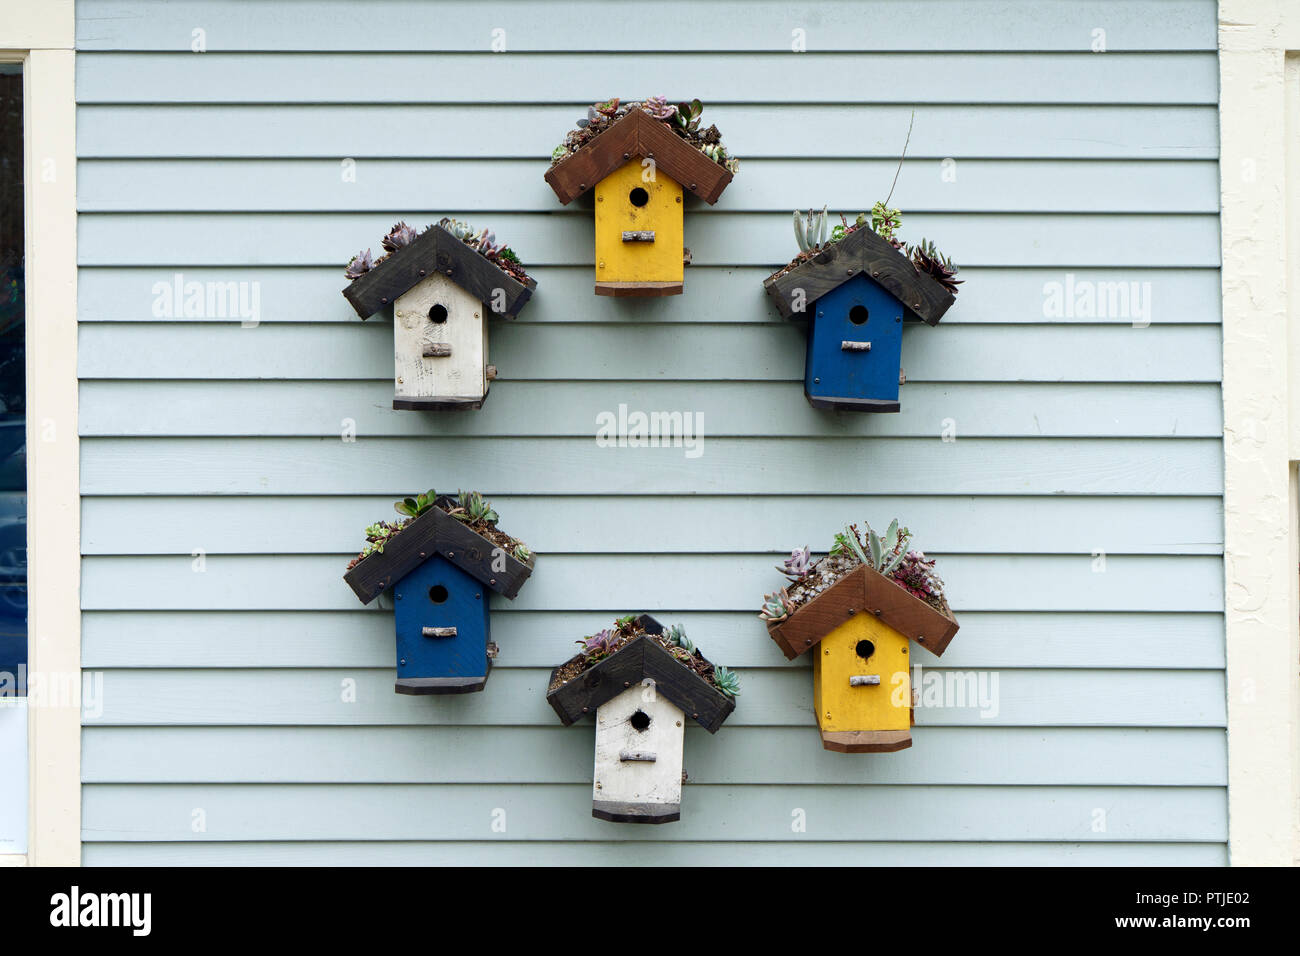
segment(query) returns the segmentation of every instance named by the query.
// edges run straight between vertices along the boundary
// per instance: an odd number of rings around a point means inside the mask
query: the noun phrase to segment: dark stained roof
[[[512,599],[532,572],[532,559],[526,564],[507,554],[501,555],[494,544],[439,508],[435,507],[416,518],[385,543],[384,550],[367,556],[345,574],[344,580],[365,605],[437,553],[488,587]]]
[[[900,301],[911,314],[931,325],[936,325],[954,301],[954,295],[929,276],[919,273],[907,257],[867,226],[862,226],[785,274],[765,280],[766,291],[784,318],[805,318],[808,308],[818,299],[857,275],[864,274]],[[803,290],[804,311],[795,311],[796,290]]]
[[[546,698],[565,726],[570,725],[588,714],[594,715],[598,707],[647,678],[654,679],[656,692],[681,710],[711,733],[716,732],[735,707],[735,701],[720,691],[689,667],[678,661],[653,638],[641,634],[612,654],[549,693]],[[643,615],[637,620],[645,630],[654,634],[662,633],[662,625],[649,615]]]
[[[435,271],[443,273],[481,302],[490,303],[496,289],[503,289],[505,297],[504,317],[514,317],[528,301],[536,284],[532,279],[525,286],[441,226],[433,225],[408,245],[390,255],[375,268],[351,282],[342,292],[362,320],[380,311]]]

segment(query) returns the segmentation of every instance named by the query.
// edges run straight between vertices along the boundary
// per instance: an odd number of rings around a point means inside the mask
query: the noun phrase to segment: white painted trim
[[[8,855],[0,855],[0,868],[11,867],[23,867],[28,865],[28,861],[26,855],[16,855],[10,854]]]
[[[1300,644],[1296,488],[1289,414],[1292,390],[1300,389],[1300,378],[1289,374],[1289,327],[1300,301],[1287,301],[1288,270],[1300,264],[1288,257],[1287,221],[1300,209],[1300,185],[1287,178],[1288,151],[1300,143],[1296,128],[1289,129],[1288,86],[1300,78],[1286,51],[1300,49],[1300,10],[1284,0],[1221,0],[1219,10],[1222,240],[1225,570],[1229,788],[1229,849],[1232,865],[1295,865],[1300,856]]]
[[[33,865],[77,865],[80,861],[80,700],[37,702],[35,681],[54,681],[80,688],[79,454],[77,431],[76,187],[74,25],[72,0],[0,1],[0,50],[14,51],[24,64],[26,175],[26,264],[28,412],[28,550],[29,672],[33,699],[29,707],[29,839],[26,863]]]

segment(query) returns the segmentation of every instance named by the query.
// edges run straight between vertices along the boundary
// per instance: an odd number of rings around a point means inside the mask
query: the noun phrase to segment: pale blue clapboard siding
[[[1092,554],[1104,540],[1108,554],[1219,554],[1222,550],[1222,520],[1217,496],[997,496],[829,495],[807,496],[796,511],[783,495],[690,495],[674,503],[674,521],[666,524],[656,513],[656,496],[604,496],[597,505],[579,496],[501,495],[493,499],[524,540],[547,542],[549,553],[598,554],[616,552],[717,553],[719,540],[726,539],[728,551],[759,553],[770,550],[772,536],[791,541],[802,534],[821,541],[841,528],[845,511],[860,508],[892,513],[907,512],[913,525],[934,530],[925,536],[932,552],[980,554]],[[358,523],[391,507],[393,496],[181,496],[91,496],[82,503],[82,551],[88,555],[189,555],[195,546],[194,528],[200,527],[207,552],[226,555],[269,553],[283,543],[283,527],[296,527],[293,553],[343,555],[355,544]],[[601,525],[619,527],[629,545],[613,546]],[[1005,525],[1024,522],[1015,538],[1003,534]],[[582,519],[596,508],[597,521]]]
[[[469,104],[450,106],[421,102],[398,105],[368,104],[363,111],[353,106],[316,104],[206,105],[198,113],[192,106],[154,103],[130,105],[86,104],[78,109],[78,149],[83,157],[200,158],[224,157],[285,158],[328,158],[338,164],[342,158],[537,158],[548,154],[585,106],[585,101],[567,106],[514,106],[504,124],[500,107]],[[1009,158],[1036,159],[1215,159],[1218,154],[1217,108],[1211,105],[1111,105],[1094,103],[1035,106],[1015,102],[996,105],[926,105],[923,124],[914,126],[907,154],[914,160]],[[811,159],[896,160],[913,114],[909,107],[868,102],[850,107],[824,103],[750,106],[740,103],[725,104],[726,141],[747,159],[792,158]]]
[[[261,667],[383,668],[391,665],[392,637],[389,615],[361,609],[350,611],[87,611],[84,617],[83,652],[87,666],[98,668],[164,667],[199,668],[245,667],[254,660]],[[962,640],[943,655],[944,667],[1165,669],[1172,658],[1188,669],[1220,669],[1224,659],[1222,617],[1215,612],[962,612]],[[494,634],[500,637],[505,661],[516,667],[543,668],[554,664],[558,636],[589,630],[592,613],[579,611],[518,611],[501,604],[493,615]],[[657,606],[654,610],[664,618],[709,636],[710,653],[739,667],[807,667],[807,662],[787,665],[774,646],[753,640],[752,611],[685,611]]]
[[[578,734],[557,726],[515,729],[516,748],[502,750],[494,727],[465,727],[436,734],[418,726],[284,727],[87,727],[88,759],[82,763],[85,781],[98,784],[165,783],[445,783],[582,783],[590,778],[591,746]],[[726,737],[691,733],[688,769],[692,781],[704,784],[799,784],[814,780],[822,784],[929,785],[1063,785],[1218,786],[1224,783],[1224,734],[1215,728],[935,727],[925,734],[927,753],[915,747],[891,761],[847,761],[808,743],[811,729],[738,727]]]
[[[666,866],[716,866],[737,857],[737,845],[724,842],[642,842],[630,853],[626,842],[595,840],[572,843],[544,841],[519,842],[488,840],[437,842],[404,839],[395,841],[279,842],[270,841],[207,843],[199,850],[190,842],[86,842],[82,859],[87,865],[108,866],[148,865],[163,866],[469,866],[552,865],[616,867]],[[955,842],[809,841],[804,843],[778,842],[747,842],[742,851],[746,864],[773,866],[896,866],[901,858],[916,866],[1149,866],[1155,859],[1168,866],[1223,866],[1228,862],[1225,843],[1179,843]]]
[[[1218,70],[1214,52],[1090,54],[1083,42],[1076,51],[1057,56],[1028,53],[1001,54],[813,53],[795,61],[790,53],[647,53],[634,56],[584,52],[491,57],[485,53],[385,54],[379,70],[373,53],[307,53],[288,56],[210,51],[201,55],[169,53],[84,53],[78,57],[76,91],[80,103],[410,103],[414,90],[431,90],[442,102],[499,103],[502,90],[519,91],[529,103],[585,103],[594,87],[627,99],[672,80],[666,93],[678,99],[689,91],[708,103],[752,102],[797,104],[830,99],[842,103],[951,103],[957,97],[968,103],[1208,104],[1217,102]],[[834,83],[828,80],[842,75],[872,76],[874,82]],[[879,82],[884,73],[895,78],[894,82]],[[514,105],[506,102],[503,114],[508,117]]]
[[[740,17],[724,4],[679,0],[659,0],[654,16],[609,17],[606,0],[571,0],[563,5],[507,0],[487,5],[469,0],[433,4],[412,0],[367,5],[365,17],[351,0],[286,0],[248,17],[237,0],[170,0],[165,4],[128,0],[83,0],[78,6],[77,45],[80,50],[174,50],[188,48],[195,25],[206,25],[212,50],[481,51],[489,46],[494,28],[508,25],[507,48],[519,52],[590,50],[593,23],[600,23],[599,48],[607,51],[682,50],[786,50],[795,27],[804,29],[814,50],[1010,50],[1071,52],[1089,49],[1094,28],[1104,24],[1110,50],[1214,50],[1216,40],[1205,19],[1214,15],[1214,0],[1172,3],[1162,0],[1078,0],[1045,16],[1040,0],[961,0],[962,16],[952,16],[953,0],[885,0],[870,5],[751,0]],[[689,12],[689,28],[683,29],[682,14]]]
[[[555,195],[538,177],[536,159],[476,162],[467,177],[463,159],[370,161],[360,168],[355,182],[343,181],[338,160],[121,160],[83,161],[79,170],[78,198],[82,211],[247,212],[383,212],[406,207],[416,195],[425,207],[466,209],[475,213],[553,212]],[[1097,193],[1108,192],[1107,204],[1139,213],[1216,213],[1218,164],[1207,160],[1171,164],[1158,161],[1041,161],[965,160],[955,181],[944,181],[935,162],[905,166],[896,190],[913,197],[908,213],[962,212],[1089,213],[1097,211]],[[745,173],[728,187],[726,209],[699,204],[699,216],[736,212],[788,212],[791,206],[790,183],[805,176],[827,194],[849,195],[866,183],[892,181],[897,160],[838,160],[746,160]],[[260,183],[257,193],[248,190],[250,180]]]
[[[238,3],[79,2],[77,10],[84,665],[103,674],[102,695],[85,711],[83,820],[86,863],[764,863],[1223,864],[1226,855],[1215,4],[1207,1],[1043,4],[1004,0],[865,4],[691,3],[688,31],[674,12],[597,28],[586,3],[374,3],[358,18],[343,4],[266,3],[253,18]],[[753,615],[782,547],[823,544],[843,521],[903,516],[942,565],[963,632],[941,662],[918,650],[925,673],[958,686],[968,672],[997,670],[997,709],[920,707],[912,751],[857,761],[818,748],[807,662],[785,663]],[[896,193],[908,239],[929,235],[962,264],[968,284],[941,327],[906,330],[904,412],[895,416],[824,415],[803,403],[801,331],[774,318],[760,280],[790,255],[789,208],[818,204],[855,212],[886,193],[915,104],[916,124]],[[390,610],[357,605],[339,579],[362,525],[388,512],[393,497],[427,486],[482,488],[542,560],[516,603],[497,602],[498,665],[487,693],[448,701],[393,695]],[[683,621],[713,658],[736,665],[745,684],[739,709],[720,734],[688,733],[689,808],[681,823],[647,835],[588,817],[590,728],[560,728],[542,698],[549,673],[579,635],[632,608]],[[701,96],[744,167],[719,205],[689,205],[687,295],[659,302],[606,302],[590,295],[590,202],[559,208],[541,179],[545,156],[591,97],[661,91]],[[526,259],[541,288],[520,321],[492,324],[492,359],[502,373],[483,412],[453,419],[391,412],[388,321],[358,322],[339,294],[341,264],[400,217],[420,225],[448,213],[488,223]],[[702,412],[704,450],[597,448],[596,415],[619,407]],[[257,324],[158,310],[159,282],[257,282]],[[1049,307],[1054,283],[1137,283],[1143,314],[1060,314]],[[788,53],[793,29],[805,29],[810,53]],[[513,55],[487,52],[498,24]],[[188,52],[194,28],[205,30],[208,53]],[[507,810],[507,832],[491,832],[493,809]],[[204,807],[208,831],[193,833],[192,808]],[[528,90],[526,103],[497,102],[508,89]],[[807,833],[790,828],[794,808],[808,813]],[[1099,25],[1110,52],[1090,52]]]
[[[154,301],[169,302],[178,280],[181,284],[183,305],[186,284],[244,282],[258,289],[258,324],[343,323],[356,327],[356,315],[338,292],[339,267],[207,267],[157,268],[83,265],[80,270],[79,306],[82,322],[173,322],[229,324],[234,309],[207,308],[205,293],[202,313],[154,310]],[[1035,325],[1050,319],[1052,325],[1134,325],[1132,314],[1081,314],[1048,309],[1050,287],[1101,283],[1138,284],[1152,324],[1173,325],[1217,324],[1220,319],[1218,268],[1126,268],[1122,269],[963,267],[962,308],[951,310],[943,319],[944,328],[968,324]],[[644,323],[654,328],[681,323],[697,323],[705,316],[710,323],[780,325],[761,291],[771,267],[714,267],[691,265],[690,297],[602,303],[601,311],[583,316],[586,325]],[[548,294],[534,297],[516,323],[569,323],[575,321],[574,303],[591,297],[592,275],[589,265],[529,267]]]
[[[1124,270],[1144,266],[1217,266],[1219,262],[1218,219],[1211,214],[1025,214],[920,213],[906,217],[907,226],[922,236],[942,235],[954,261],[975,266],[1043,266],[1064,269],[1095,266]],[[90,266],[149,266],[164,261],[177,266],[232,265],[344,265],[367,235],[382,235],[392,226],[393,215],[362,213],[214,214],[104,213],[80,219],[78,263]],[[748,213],[716,210],[688,219],[685,238],[696,262],[706,266],[745,266],[788,261],[793,240],[789,213]],[[591,213],[572,203],[566,210],[549,213],[504,213],[492,216],[492,226],[529,263],[544,265],[589,265],[592,256]],[[473,220],[470,209],[430,210],[419,204],[400,208],[400,214],[422,224],[442,214]]]

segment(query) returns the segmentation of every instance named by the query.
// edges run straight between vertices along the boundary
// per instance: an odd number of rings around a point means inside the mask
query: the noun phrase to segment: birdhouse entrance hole
[[[636,187],[629,192],[629,200],[631,204],[637,207],[643,207],[649,202],[649,194],[644,188]]]
[[[436,604],[440,604],[445,603],[448,599],[449,593],[446,587],[442,585],[436,585],[430,588],[429,593],[430,600]]]
[[[441,324],[446,322],[448,317],[448,310],[444,305],[438,304],[434,304],[429,310],[428,316],[431,321],[436,324]]]
[[[850,309],[848,317],[853,324],[858,325],[864,325],[868,320],[869,315],[867,307],[861,305],[855,305]]]
[[[639,732],[644,732],[649,726],[651,722],[651,717],[639,709],[630,716],[629,721],[633,728]]]
[[[863,639],[856,644],[855,651],[858,656],[864,659],[870,658],[875,651],[875,646],[873,642]]]

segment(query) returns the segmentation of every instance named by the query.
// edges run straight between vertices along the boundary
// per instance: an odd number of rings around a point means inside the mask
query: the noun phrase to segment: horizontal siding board
[[[995,843],[961,842],[921,843],[834,841],[796,843],[638,842],[635,853],[628,853],[628,841],[608,842],[608,838],[571,843],[549,841],[235,842],[197,844],[193,842],[96,842],[83,845],[83,865],[100,867],[147,866],[462,866],[545,865],[620,867],[717,865],[719,860],[748,865],[785,866],[897,866],[902,859],[915,866],[1037,866],[1106,867],[1129,866],[1227,866],[1226,843]]]
[[[703,456],[687,460],[684,448],[601,448],[592,439],[512,439],[509,443],[510,468],[501,469],[501,448],[490,439],[428,437],[423,439],[379,438],[350,443],[335,439],[82,439],[80,484],[85,495],[160,494],[168,495],[407,494],[420,487],[475,488],[485,494],[670,495],[717,494],[840,494],[870,491],[877,494],[1178,495],[1221,494],[1223,468],[1221,442],[1213,439],[962,439],[948,444],[937,439],[873,438],[869,458],[856,439],[787,439],[779,456],[762,439],[707,439]]]
[[[88,669],[172,668],[393,668],[394,642],[391,614],[359,609],[350,611],[90,611],[83,615],[83,665]],[[941,658],[945,668],[1013,668],[1223,669],[1223,618],[1221,613],[991,612],[963,611],[960,635]],[[576,639],[607,625],[609,615],[576,611],[517,611],[504,604],[493,613],[492,632],[503,657],[512,667],[545,668],[554,666]],[[665,622],[680,623],[712,659],[737,667],[811,667],[809,662],[788,665],[774,643],[765,639],[753,611],[686,611],[658,608],[655,613]]]
[[[169,669],[106,670],[82,709],[86,726],[152,725],[291,726],[415,725],[437,727],[555,725],[557,721],[544,696],[551,668],[509,668],[504,661],[493,671],[487,692],[449,697],[415,697],[394,693],[394,668],[324,668],[219,670]],[[951,698],[952,706],[916,708],[917,731],[930,727],[1225,727],[1224,673],[1216,670],[1096,669],[999,670],[995,708]],[[805,667],[742,668],[741,697],[725,728],[744,726],[814,728],[811,681]],[[572,650],[569,634],[555,636],[556,662]],[[967,671],[925,667],[925,673],[954,674],[968,682]],[[984,685],[992,692],[991,674]]]
[[[618,386],[618,404],[611,408],[609,385],[595,383],[498,381],[491,388],[491,399],[477,415],[443,418],[436,429],[442,435],[578,437],[597,435],[604,414],[617,415],[617,410],[692,414],[691,433],[714,437],[880,436],[903,437],[1131,437],[1216,437],[1222,435],[1221,397],[1216,384],[947,384],[914,382],[903,389],[907,413],[895,416],[828,416],[802,401],[798,384],[750,382],[632,383]],[[105,380],[82,383],[80,433],[86,437],[207,436],[340,436],[346,427],[366,437],[424,436],[432,430],[425,416],[393,416],[391,383],[286,381],[240,382]]]
[[[1054,287],[1095,290],[1103,283],[1136,283],[1148,313],[1140,319],[1156,324],[1216,324],[1220,321],[1219,272],[1213,269],[1018,269],[963,266],[960,303],[943,316],[944,329],[960,324],[1030,325],[1037,324],[1114,324],[1131,326],[1139,316],[1108,308],[1105,315],[1049,309],[1049,294]],[[339,267],[243,267],[213,268],[87,267],[80,268],[78,298],[80,322],[173,322],[172,318],[154,315],[155,287],[174,289],[176,282],[218,286],[240,281],[258,289],[258,323],[358,323],[343,297]],[[761,289],[769,268],[730,268],[693,265],[690,270],[688,308],[676,296],[633,301],[611,297],[599,302],[592,294],[593,272],[590,265],[530,267],[540,290],[529,302],[518,323],[569,323],[580,321],[648,322],[657,325],[706,322],[724,324],[774,321],[776,313]],[[184,316],[186,323],[230,323],[236,312],[207,307],[206,298],[200,315],[194,309]],[[574,310],[574,302],[588,301],[594,311]]]
[[[1222,560],[1217,556],[1151,556],[1109,555],[1101,568],[1090,553],[1075,555],[940,555],[948,599],[954,610],[1149,611],[1218,611],[1223,607]],[[354,609],[357,597],[340,581],[347,557],[312,555],[205,555],[203,569],[196,570],[189,554],[177,556],[95,556],[82,561],[82,607],[89,610]],[[620,614],[656,608],[646,602],[667,603],[684,610],[756,610],[762,594],[786,581],[773,567],[771,555],[562,555],[541,553],[534,575],[510,605],[523,611],[580,609]]]
[[[511,123],[503,123],[497,105],[411,103],[398,105],[227,104],[204,106],[200,113],[185,104],[79,105],[77,144],[80,158],[330,158],[338,169],[342,159],[391,158],[527,159],[535,163],[539,179],[547,157],[585,107],[577,104],[558,106],[511,104]],[[1218,159],[1218,107],[1211,105],[950,105],[939,103],[923,107],[906,151],[911,160],[1004,158],[1117,159]],[[732,149],[745,160],[765,158],[897,160],[912,117],[909,106],[868,103],[855,105],[799,104],[728,105],[716,108],[716,120]],[[374,170],[358,164],[358,184]],[[801,135],[789,136],[791,125],[797,124]]]
[[[501,320],[491,323],[491,360],[503,380],[652,381],[779,381],[792,383],[788,400],[800,403],[807,334],[798,323],[781,321],[773,314],[769,320],[748,324],[699,324],[684,336],[681,327],[642,322],[555,326]],[[1216,326],[1072,326],[932,327],[908,323],[903,332],[903,367],[910,382],[1219,382],[1222,368],[1221,332]],[[79,330],[78,372],[83,379],[360,379],[392,381],[392,325],[382,321],[345,325],[278,324],[243,328],[238,324],[89,324]],[[605,406],[616,411],[621,392],[613,387]],[[438,417],[420,420],[436,427]]]
[[[84,783],[357,783],[578,784],[589,782],[592,771],[592,734],[557,725],[553,727],[505,728],[470,727],[429,731],[420,727],[138,728],[86,728],[82,778]],[[808,727],[765,729],[729,726],[718,735],[692,734],[685,760],[691,784],[1035,785],[1226,786],[1226,743],[1222,730],[1182,728],[926,728],[916,746],[886,761],[848,760],[808,743],[817,734],[811,723]]]
[[[94,213],[79,217],[78,263],[90,266],[336,265],[340,272],[359,248],[375,248],[398,214],[421,226],[447,215],[472,221],[476,218],[469,210],[415,208],[386,213],[252,213],[240,214]],[[985,266],[1113,267],[1120,270],[1141,267],[1216,267],[1220,261],[1218,219],[1209,214],[1066,214],[919,213],[907,216],[903,237],[941,236],[942,250],[959,264]],[[724,205],[710,214],[687,218],[685,241],[700,265],[779,267],[793,256],[790,213],[735,213]],[[529,265],[590,265],[592,254],[591,210],[580,207],[560,211],[544,213],[494,214],[490,227]]]
[[[499,0],[490,6],[466,1],[433,5],[407,0],[367,6],[365,16],[355,16],[356,5],[335,0],[314,3],[312,17],[303,17],[300,5],[291,2],[261,3],[255,19],[238,2],[172,1],[162,5],[132,0],[80,0],[76,45],[79,50],[172,50],[187,48],[193,24],[204,23],[212,50],[327,50],[487,52],[495,29],[508,24],[506,48],[512,52],[585,50],[593,22],[601,22],[600,47],[612,51],[667,50],[790,50],[792,29],[804,29],[810,50],[1047,50],[1071,52],[1088,49],[1095,26],[1106,24],[1108,50],[1213,50],[1215,46],[1215,5],[1207,0],[1171,6],[1158,0],[1124,3],[1107,0],[1078,0],[1067,5],[1046,5],[1030,0],[949,0],[916,17],[916,3],[902,0],[873,4],[866,18],[855,7],[767,0],[747,3],[743,18],[726,2],[690,2],[690,30],[681,29],[681,4],[668,4],[663,17],[607,17],[608,3],[582,0],[547,6],[516,0]]]
[[[726,103],[951,103],[955,93],[968,103],[1214,104],[1218,96],[1218,63],[1213,51],[1092,54],[1088,37],[1080,35],[1078,51],[1069,55],[1033,53],[946,53],[938,55],[870,51],[862,54],[820,53],[805,58],[806,69],[791,69],[791,53],[644,53],[620,55],[603,52],[485,57],[482,53],[395,53],[379,55],[356,53],[250,54],[221,52],[115,53],[83,52],[77,58],[76,92],[78,103],[396,103],[401,102],[498,103],[504,90],[527,91],[527,100],[536,103],[587,103],[595,91],[628,99],[645,96],[671,76],[673,97],[696,96],[713,106],[708,118],[725,127]],[[871,75],[874,82],[828,86],[826,76]],[[491,70],[491,82],[483,82],[483,70]],[[744,155],[743,143],[734,143],[738,155]]]
[[[851,520],[870,519],[880,526],[896,515],[917,532],[916,545],[938,553],[1022,554],[1045,553],[1219,554],[1222,550],[1222,508],[1218,497],[1126,498],[1029,497],[805,496],[795,508],[784,495],[688,496],[671,501],[653,496],[612,497],[595,501],[573,496],[505,496],[492,499],[506,529],[553,553],[594,554],[632,550],[648,554],[716,553],[721,549],[741,553],[762,553],[785,545],[829,547],[835,533]],[[364,527],[394,513],[392,497],[350,496],[339,498],[303,495],[290,497],[87,497],[82,504],[82,550],[84,554],[189,555],[197,546],[212,554],[340,554],[360,544]],[[630,547],[609,541],[608,528],[616,528]],[[660,512],[671,503],[672,521]],[[295,528],[291,541],[286,539],[285,528]]]
[[[756,785],[736,786],[689,785],[682,798],[691,811],[654,838],[667,842],[713,838],[797,842],[802,839],[873,840],[896,838],[905,832],[910,840],[990,840],[1214,841],[1226,839],[1225,792],[1222,788],[970,787],[962,788]],[[261,785],[104,785],[83,787],[82,828],[86,841],[390,839],[494,839],[493,821],[503,809],[510,839],[646,839],[636,827],[615,828],[590,816],[590,785]],[[807,832],[794,832],[790,814],[795,807],[806,811]],[[194,833],[190,810],[204,808],[206,831]],[[1093,826],[1097,807],[1106,810],[1106,829],[1099,833]]]
[[[390,0],[354,7],[268,0],[253,18],[234,0],[79,0],[77,38],[83,661],[93,683],[82,712],[86,863],[473,864],[896,864],[1223,865],[1227,858],[1216,4],[1211,0],[1043,3],[1003,0],[823,4],[702,0],[644,17],[609,17],[590,0],[549,3]],[[780,548],[823,545],[845,520],[905,519],[943,572],[963,630],[943,660],[912,654],[930,680],[997,679],[995,700],[918,708],[915,748],[887,758],[853,760],[818,748],[808,662],[786,663],[756,619],[756,600],[779,584]],[[931,237],[964,268],[961,300],[939,329],[907,328],[901,415],[859,416],[816,413],[802,398],[804,329],[775,318],[760,281],[790,257],[789,209],[823,202],[850,215],[888,190],[904,139],[909,148],[892,200],[905,210],[903,238]],[[688,296],[636,303],[592,297],[591,200],[561,209],[541,179],[548,154],[594,96],[654,94],[667,75],[677,95],[700,95],[743,169],[717,207],[687,201]],[[481,488],[542,560],[517,602],[495,601],[496,668],[486,694],[434,699],[395,695],[391,600],[362,609],[340,579],[366,522],[391,514],[392,498],[427,486]],[[592,727],[562,729],[543,699],[551,666],[615,614],[640,609],[682,624],[711,657],[740,669],[740,706],[721,734],[689,733],[684,821],[651,833],[589,818]],[[490,226],[520,254],[540,286],[522,321],[492,323],[493,396],[481,412],[460,416],[393,413],[390,320],[359,323],[342,297],[342,264],[401,218],[420,227],[444,214]],[[598,447],[596,416],[619,408],[700,413],[702,449]],[[218,309],[171,316],[155,306],[178,281],[250,284],[259,298],[249,329]],[[1095,289],[1136,282],[1143,306],[1100,315],[1051,308],[1056,284]],[[828,75],[876,78],[829,93]],[[490,54],[494,27],[505,26],[508,55]],[[794,807],[809,814],[806,834],[790,830]],[[204,28],[207,53],[189,52],[194,27]],[[805,30],[809,53],[790,52],[794,29]],[[496,807],[508,811],[507,833],[491,831]],[[502,104],[502,90],[526,90],[527,102]],[[207,832],[192,832],[193,808],[205,809]],[[1108,53],[1090,52],[1100,26]]]
[[[556,209],[556,197],[540,176],[537,160],[498,160],[466,164],[463,159],[373,160],[357,170],[355,181],[344,181],[337,160],[83,160],[78,167],[78,208],[83,212],[385,212],[405,209],[415,195],[427,207],[462,207],[480,217],[487,212],[548,212]],[[946,179],[935,160],[904,162],[895,190],[910,213],[977,212],[1052,213],[1212,213],[1218,210],[1218,170],[1216,162],[1001,161],[963,160],[954,179]],[[822,195],[853,195],[864,182],[889,183],[898,167],[897,160],[745,160],[743,172],[726,191],[728,212],[787,212],[792,203],[789,184],[801,178],[817,183]],[[717,214],[717,207],[701,206],[700,216]]]

